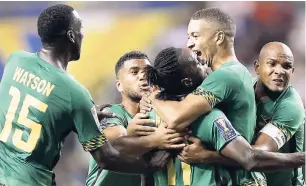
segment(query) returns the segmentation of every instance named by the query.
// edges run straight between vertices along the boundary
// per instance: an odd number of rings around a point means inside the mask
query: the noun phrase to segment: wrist
[[[148,143],[147,147],[152,149],[160,147],[159,146],[157,142],[158,139],[157,139],[155,134],[154,133],[148,136],[145,136],[145,137],[147,140],[147,145]]]
[[[207,151],[202,151],[201,154],[202,159],[201,157],[201,163],[214,163],[216,161],[217,155],[216,153],[218,152],[213,151],[205,150]]]

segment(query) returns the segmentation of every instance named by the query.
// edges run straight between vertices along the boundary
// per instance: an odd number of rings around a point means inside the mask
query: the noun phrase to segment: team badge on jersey
[[[218,130],[226,141],[227,141],[231,139],[232,139],[237,136],[237,134],[235,130],[231,124],[227,119],[223,118],[220,118],[214,121],[214,125],[216,125],[218,129]]]

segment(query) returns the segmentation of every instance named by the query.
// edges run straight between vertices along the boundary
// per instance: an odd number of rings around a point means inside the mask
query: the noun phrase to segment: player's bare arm
[[[196,139],[192,139],[193,143],[193,147],[189,148],[185,147],[183,152],[179,156],[182,161],[189,163],[193,163],[197,162],[204,163],[216,163],[230,165],[234,166],[238,164],[245,169],[249,171],[261,171],[265,172],[272,171],[276,171],[285,169],[294,168],[301,166],[305,163],[305,153],[296,153],[286,154],[278,153],[266,152],[262,150],[258,150],[250,145],[248,143],[242,136],[238,136],[222,149],[220,153],[213,151],[209,151],[204,149],[198,141],[200,140]],[[275,144],[270,141],[266,144],[257,145],[262,149],[266,149],[273,150]],[[267,139],[267,135],[262,135],[264,136],[258,137],[259,141],[262,140]]]
[[[149,100],[151,100],[151,103],[158,114],[168,125],[169,128],[172,128],[180,131],[187,127],[194,121],[199,117],[204,114],[211,110],[211,107],[209,103],[203,96],[191,94],[187,95],[185,99],[179,102],[180,101],[167,101],[155,99],[156,92],[150,95]]]
[[[141,156],[147,152],[153,149],[157,148],[164,149],[164,148],[171,149],[176,149],[183,148],[185,145],[182,143],[177,143],[183,141],[183,134],[178,133],[174,130],[165,128],[161,126],[158,127],[153,134],[146,136],[127,136],[127,132],[125,128],[121,126],[112,126],[114,127],[109,127],[104,130],[105,135],[112,145],[121,153],[127,154],[130,156]],[[147,119],[143,119],[142,123],[143,122],[152,123],[152,120]],[[139,119],[135,121],[140,121]],[[152,126],[148,128],[153,128]]]
[[[292,154],[267,152],[258,150],[254,150],[243,137],[239,136],[226,146],[220,153],[225,156],[237,162],[244,168],[249,171],[274,171],[281,170],[303,166],[305,163],[305,152],[291,153]]]
[[[150,169],[149,165],[146,162],[143,158],[128,156],[127,154],[119,153],[119,151],[114,148],[107,140],[101,147],[90,152],[92,156],[100,167],[103,169],[107,169],[113,171],[123,172],[124,173],[141,174]]]
[[[233,166],[238,166],[238,164],[234,161],[225,157],[220,155],[218,152],[214,151],[207,150],[203,145],[200,140],[194,137],[190,136],[187,140],[193,143],[189,145],[185,147],[184,147],[183,151],[180,153],[179,158],[183,161],[190,164],[191,163],[215,163],[228,165]],[[263,133],[260,133],[255,143],[252,147],[253,149],[258,150],[270,152],[277,152],[278,148],[277,144],[274,139],[267,134]]]

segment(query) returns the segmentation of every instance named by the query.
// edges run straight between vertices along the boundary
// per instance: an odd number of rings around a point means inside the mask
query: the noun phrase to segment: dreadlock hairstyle
[[[163,50],[157,55],[154,62],[154,66],[147,66],[147,80],[150,85],[154,85],[159,87],[160,91],[156,98],[163,100],[178,100],[184,95],[182,95],[185,88],[181,83],[182,76],[180,72],[179,63],[182,53],[183,49],[179,48],[170,47]]]

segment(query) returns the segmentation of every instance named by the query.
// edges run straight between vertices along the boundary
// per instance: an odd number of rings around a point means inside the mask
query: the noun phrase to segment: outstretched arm
[[[232,160],[221,155],[220,154],[219,152],[215,151],[208,150],[204,147],[199,139],[190,136],[188,140],[192,142],[192,144],[188,146],[186,146],[180,154],[179,156],[181,160],[187,163],[209,163],[222,164],[230,166],[238,166],[240,165],[236,162]],[[260,134],[255,143],[256,144],[251,146],[254,150],[258,150],[272,152],[276,152],[278,149],[276,142],[269,136],[267,134],[261,133]]]
[[[206,150],[201,146],[201,142],[197,139],[193,138],[191,140],[193,144],[184,148],[183,152],[180,155],[180,159],[188,163],[194,163],[198,162],[205,163],[216,163],[229,165],[236,166],[240,166],[239,165],[249,171],[262,171],[262,172],[283,170],[284,169],[295,168],[303,165],[305,161],[305,152],[287,154],[283,153],[275,153],[262,151],[265,150],[277,151],[278,149],[276,143],[267,135],[262,132],[258,138],[254,147],[249,145],[249,144],[242,136],[237,136],[222,147],[223,148],[220,152]],[[228,124],[229,128],[233,127]]]
[[[224,156],[233,160],[237,162],[245,169],[249,171],[258,171],[262,172],[269,171],[275,171],[298,167],[305,165],[305,152],[291,153],[279,153],[267,152],[258,150],[254,150],[251,146],[243,137],[239,136],[223,148],[220,152]]]

